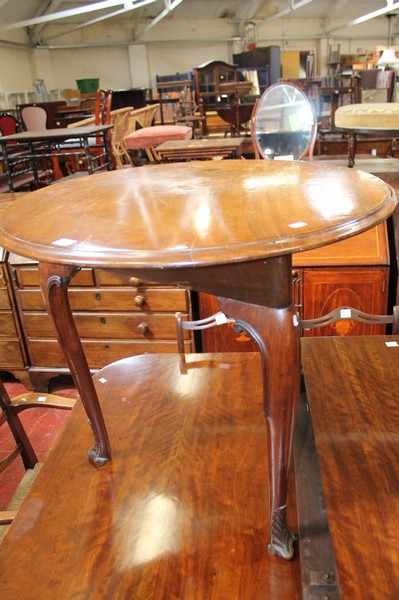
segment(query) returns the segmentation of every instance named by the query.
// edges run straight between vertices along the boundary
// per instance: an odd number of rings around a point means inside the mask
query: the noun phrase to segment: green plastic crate
[[[76,80],[77,86],[80,92],[83,93],[95,93],[99,87],[99,79],[79,79],[81,80]]]

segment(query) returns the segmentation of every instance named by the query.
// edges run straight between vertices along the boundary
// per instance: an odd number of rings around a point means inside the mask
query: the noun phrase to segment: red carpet
[[[44,461],[46,455],[53,444],[64,423],[70,411],[45,408],[35,408],[24,411],[19,415],[21,420],[40,462]],[[24,474],[24,467],[21,459],[17,458],[0,476],[0,510],[4,510],[10,501],[12,496],[16,489]],[[7,424],[5,424],[0,430],[0,459],[16,445]],[[7,391],[11,397],[25,392],[26,388],[20,383],[6,383],[5,384]],[[53,393],[72,398],[78,398],[77,391],[73,388],[52,390]]]

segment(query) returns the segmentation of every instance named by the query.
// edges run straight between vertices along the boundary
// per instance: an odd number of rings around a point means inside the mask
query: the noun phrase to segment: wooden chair
[[[110,144],[112,156],[114,162],[115,168],[120,169],[126,166],[133,166],[131,159],[125,148],[123,141],[123,137],[135,130],[136,120],[133,116],[136,111],[134,111],[133,107],[129,106],[110,111],[109,124],[114,125],[110,131]],[[94,116],[73,124],[70,127],[94,124]]]
[[[94,108],[94,115],[85,119],[72,123],[67,126],[70,128],[74,128],[82,126],[95,125],[110,125],[112,96],[113,90],[111,89],[107,89],[99,88],[96,93]],[[78,171],[82,171],[86,170],[85,160],[80,159],[79,163],[74,159],[65,164],[69,174]],[[102,139],[99,137],[89,138],[89,146],[102,145]],[[77,140],[71,139],[68,143],[63,145],[64,149],[76,148],[78,143]],[[111,135],[108,131],[108,137],[110,143],[111,141]]]
[[[0,379],[0,427],[7,424],[15,441],[16,446],[0,460],[0,473],[10,466],[14,460],[21,456],[26,472],[6,511],[0,511],[0,542],[5,535],[9,526],[14,519],[21,504],[36,476],[40,467],[38,459],[19,417],[19,413],[24,410],[36,407],[43,408],[43,407],[69,410],[75,405],[75,400],[51,394],[27,392],[10,399],[2,381]]]
[[[193,91],[187,87],[181,93],[181,97],[178,104],[177,114],[174,122],[179,125],[184,125],[192,127],[193,131],[193,137],[195,138],[198,130],[204,138],[208,133],[207,128],[205,106],[202,98],[199,99],[198,104],[195,100]]]
[[[21,108],[20,113],[21,118],[23,126],[26,131],[39,131],[47,129],[47,111],[43,107],[37,106],[26,106]]]
[[[266,89],[255,105],[251,116],[251,135],[256,159],[276,159],[301,160],[307,156],[312,160],[317,131],[317,120],[312,103],[301,89],[292,83],[282,82],[273,85]]]
[[[67,127],[72,128],[83,126],[96,125],[105,125],[110,124],[111,114],[112,95],[113,91],[112,89],[107,89],[99,88],[96,93],[94,104],[94,115],[78,121],[70,124]],[[89,100],[93,103],[93,99]]]
[[[111,123],[113,127],[111,130],[111,150],[114,163],[116,168],[121,169],[127,166],[133,166],[131,158],[126,150],[123,140],[125,136],[132,132],[132,128],[135,126],[134,121],[131,117],[131,114],[134,113],[133,107],[124,107],[111,112]]]
[[[94,114],[96,103],[96,97],[94,96],[95,97],[85,98],[81,100],[79,105],[81,109],[89,110],[93,112],[93,114]]]

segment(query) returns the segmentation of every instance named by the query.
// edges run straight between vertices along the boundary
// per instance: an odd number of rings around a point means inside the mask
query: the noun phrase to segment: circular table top
[[[3,213],[0,230],[0,243],[9,250],[39,261],[69,265],[126,268],[130,266],[158,268],[192,267],[240,262],[287,254],[324,245],[348,237],[382,222],[390,215],[396,204],[396,195],[389,186],[376,177],[361,171],[314,162],[243,160],[230,160],[154,165],[97,174],[57,183],[24,196],[9,205]]]

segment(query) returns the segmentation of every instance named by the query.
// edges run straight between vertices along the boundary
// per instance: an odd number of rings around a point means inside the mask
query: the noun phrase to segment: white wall
[[[133,32],[129,22],[112,20],[64,35],[58,35],[66,28],[56,23],[45,28],[49,46],[47,50],[36,50],[0,45],[0,91],[31,90],[35,78],[44,79],[48,90],[57,89],[76,88],[76,79],[99,78],[101,86],[121,89],[150,85],[154,88],[155,76],[187,71],[209,60],[218,59],[231,62],[233,54],[241,44],[233,39],[237,37],[237,24],[226,20],[191,21],[181,22],[167,19],[144,33],[145,23],[139,24]],[[281,19],[266,26],[260,26],[258,32],[258,46],[279,45],[284,50],[314,51],[319,75],[325,75],[329,46],[339,44],[341,54],[354,53],[387,44],[387,23],[382,17],[347,30],[340,30],[341,38],[322,38],[322,22],[314,19]],[[17,41],[26,40],[21,31]]]
[[[9,47],[0,47],[0,63],[1,67],[0,74],[0,91],[18,91],[32,88],[34,76],[33,73],[33,65],[32,61],[33,51],[29,50]]]
[[[167,47],[160,45],[148,45],[149,69],[150,80],[153,88],[155,85],[155,79],[156,75],[166,75],[186,72],[203,63],[212,60],[222,60],[230,63],[230,59],[227,43],[202,44],[194,43],[188,49],[186,45],[180,44],[168,44]]]
[[[129,51],[127,46],[113,46],[100,48],[58,49],[50,50],[52,67],[55,89],[72,89],[76,88],[76,79],[99,78],[101,86],[106,88],[123,89],[130,87]]]

